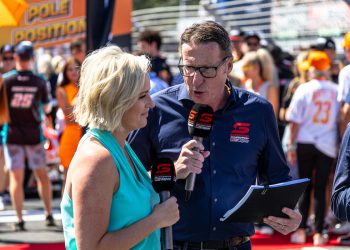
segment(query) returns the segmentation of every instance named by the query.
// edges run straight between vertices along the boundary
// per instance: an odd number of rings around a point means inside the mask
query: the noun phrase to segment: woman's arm
[[[293,165],[295,165],[297,162],[297,152],[296,154],[297,147],[297,143],[296,141],[297,135],[299,131],[299,126],[298,124],[294,122],[290,122],[290,134],[289,141],[287,147],[287,160]]]
[[[109,216],[113,193],[119,188],[119,175],[112,158],[108,151],[104,148],[96,143],[89,142],[87,145],[82,145],[78,155],[73,160],[72,167],[77,169],[72,171],[71,182],[71,195],[73,202],[75,231],[78,249],[112,249],[118,246],[118,249],[129,249],[146,237],[156,229],[174,224],[178,219],[178,210],[175,197],[170,199],[155,208],[151,215],[129,226],[118,231],[108,233]]]
[[[68,102],[68,98],[64,88],[60,87],[57,87],[56,92],[56,97],[58,105],[62,110],[65,116],[68,117],[70,122],[74,123],[74,119],[72,116],[73,106]]]
[[[278,88],[272,84],[270,84],[268,88],[267,98],[270,103],[272,104],[273,108],[276,118],[278,117],[279,99],[279,97]]]

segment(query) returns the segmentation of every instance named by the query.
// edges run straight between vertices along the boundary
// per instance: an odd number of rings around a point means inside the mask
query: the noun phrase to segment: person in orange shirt
[[[65,126],[64,130],[60,139],[59,153],[61,164],[64,168],[64,180],[66,177],[68,168],[75,152],[77,148],[79,141],[83,133],[83,129],[75,121],[72,113],[75,99],[78,92],[78,84],[79,76],[80,64],[75,58],[71,58],[67,60],[67,61],[63,69],[63,80],[59,84],[56,90],[56,96],[59,108],[63,111],[65,118]]]

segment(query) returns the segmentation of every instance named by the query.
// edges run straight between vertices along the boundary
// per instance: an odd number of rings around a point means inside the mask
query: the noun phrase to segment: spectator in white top
[[[338,101],[341,102],[342,107],[341,111],[340,122],[340,136],[342,136],[346,127],[346,126],[349,121],[348,117],[350,116],[350,110],[348,106],[344,105],[345,101],[346,98],[350,91],[350,65],[347,65],[340,71],[339,76],[339,82]],[[347,61],[350,62],[350,31],[345,34],[344,39],[342,44],[344,49],[345,56]]]
[[[313,237],[314,245],[322,245],[327,243],[328,237],[322,234],[324,225],[325,203],[325,196],[328,178],[330,170],[337,152],[337,138],[339,106],[337,99],[337,85],[327,79],[329,76],[330,60],[326,53],[322,51],[310,51],[307,59],[303,66],[309,70],[310,81],[299,86],[294,95],[286,115],[287,120],[290,122],[290,130],[291,134],[288,147],[288,160],[293,163],[297,160],[299,173],[300,178],[310,178],[313,184],[314,193],[315,233]],[[291,237],[292,243],[305,243],[307,222],[310,205],[312,185],[309,185],[305,192],[300,204],[300,211],[303,217],[300,227]]]

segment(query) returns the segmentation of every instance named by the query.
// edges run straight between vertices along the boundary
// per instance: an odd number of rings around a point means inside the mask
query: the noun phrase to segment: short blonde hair
[[[259,65],[260,69],[260,75],[264,81],[271,81],[273,78],[273,71],[274,63],[272,58],[270,54],[266,49],[260,48],[256,51],[250,51],[246,53],[242,59],[242,66],[246,66],[252,64]]]
[[[80,87],[74,110],[74,114],[77,122],[82,126],[87,126],[91,128],[96,128],[104,130],[113,131],[117,130],[121,124],[121,119],[124,114],[132,105],[136,103],[138,97],[143,88],[145,78],[148,73],[150,62],[145,56],[137,56],[124,52],[117,46],[112,45],[97,50],[91,53],[84,61],[81,68],[81,75],[79,83]]]

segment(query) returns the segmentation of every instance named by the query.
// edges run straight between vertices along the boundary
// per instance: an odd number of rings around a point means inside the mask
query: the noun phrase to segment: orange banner
[[[122,35],[131,34],[132,28],[132,1],[130,0],[115,0],[114,17],[112,27],[112,35],[114,36],[118,36]]]
[[[0,28],[0,46],[6,43],[13,44],[14,45],[23,40],[31,40],[36,47],[53,47],[57,45],[69,42],[78,37],[85,37],[86,27],[86,17],[85,0],[50,0],[46,1],[36,0],[26,0],[29,5],[18,26],[16,27],[8,27]]]

